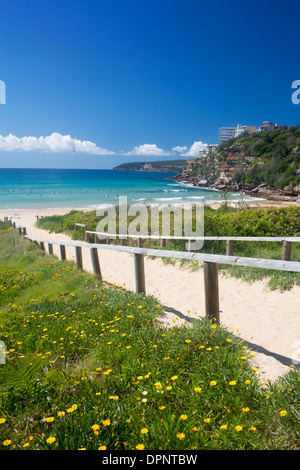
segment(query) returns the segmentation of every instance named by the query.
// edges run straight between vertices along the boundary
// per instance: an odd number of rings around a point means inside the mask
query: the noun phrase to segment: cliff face
[[[182,182],[186,181],[200,187],[211,187],[216,189],[225,190],[237,189],[237,185],[232,182],[237,171],[249,169],[251,158],[247,156],[240,150],[236,148],[234,152],[229,152],[225,157],[218,153],[210,156],[191,159],[187,160],[187,168],[174,178]]]
[[[262,165],[262,162],[257,161],[257,157],[249,155],[247,149],[242,146],[234,146],[233,148],[229,148],[226,153],[222,152],[218,152],[212,155],[187,160],[187,166],[184,171],[172,178],[178,181],[185,182],[200,187],[219,190],[223,192],[242,192],[248,195],[275,200],[300,201],[300,184],[282,188],[269,187],[266,182],[238,182],[237,175],[248,171],[252,169],[255,161],[256,166]]]

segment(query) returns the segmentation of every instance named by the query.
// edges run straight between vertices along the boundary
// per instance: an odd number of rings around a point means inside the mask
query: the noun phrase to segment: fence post
[[[290,261],[291,255],[292,242],[284,241],[283,244],[282,260]]]
[[[66,250],[65,245],[60,245],[60,256],[61,260],[66,260]]]
[[[135,276],[136,292],[138,293],[142,293],[146,294],[145,282],[144,261],[144,255],[135,253],[134,256]]]
[[[75,248],[76,258],[76,265],[78,269],[83,269],[82,256],[82,250],[80,246],[76,246]]]
[[[226,255],[228,256],[232,256],[233,254],[233,240],[227,240],[226,245]]]
[[[218,323],[220,322],[219,313],[219,298],[218,275],[218,267],[217,263],[204,262],[204,279],[205,301],[205,311],[206,317],[213,319]]]
[[[162,237],[161,242],[161,246],[162,248],[166,246],[166,239],[163,239]]]
[[[102,281],[102,278],[100,266],[97,248],[93,247],[90,249],[91,258],[93,269],[94,274],[98,275]]]

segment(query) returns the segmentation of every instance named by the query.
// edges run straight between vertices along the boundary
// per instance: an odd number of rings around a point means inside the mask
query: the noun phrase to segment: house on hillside
[[[257,132],[266,131],[271,131],[280,129],[280,130],[284,129],[285,126],[284,126],[274,123],[268,121],[264,121],[262,125],[258,127]]]

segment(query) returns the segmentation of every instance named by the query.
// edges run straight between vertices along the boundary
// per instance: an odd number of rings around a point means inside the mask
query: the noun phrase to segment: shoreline
[[[220,316],[221,325],[245,343],[255,354],[250,361],[257,370],[259,381],[275,380],[289,371],[299,348],[295,346],[299,341],[299,308],[300,286],[295,286],[289,292],[271,291],[266,287],[266,281],[257,281],[250,283],[226,276],[219,272]],[[177,262],[173,265],[164,263],[162,259],[153,259],[145,258],[146,294],[155,297],[164,308],[164,315],[161,319],[162,324],[171,327],[184,324],[191,325],[194,319],[201,318],[205,313],[203,269],[194,271],[181,267]],[[114,286],[121,286],[130,291],[135,291],[135,282],[133,257],[129,253],[112,251],[99,248],[99,258],[101,271],[104,282]],[[66,214],[67,208],[55,209],[22,209],[17,212],[10,210],[0,210],[0,220],[7,216],[19,226],[25,227],[28,235],[38,239],[62,241],[71,241],[70,237],[64,233],[52,233],[36,227],[36,216]],[[93,272],[89,248],[82,248],[83,270]],[[66,247],[67,260],[75,261],[75,251],[73,247]],[[60,258],[59,246],[53,244],[53,254]],[[271,201],[262,201],[259,205],[271,206]],[[86,211],[90,209],[80,209]]]
[[[256,189],[251,190],[247,187],[243,186],[237,189],[231,187],[227,187],[225,184],[220,187],[210,186],[202,186],[192,181],[182,180],[180,174],[173,177],[167,179],[174,181],[185,186],[192,187],[196,189],[211,191],[216,191],[220,193],[227,194],[233,196],[236,194],[241,194],[239,195],[245,196],[251,199],[264,200],[278,203],[283,202],[300,205],[300,194],[294,195],[287,191],[274,189],[270,188],[265,184],[258,185]]]
[[[196,205],[198,204],[211,207],[213,209],[217,209],[226,203],[230,205],[230,204],[238,208],[240,204],[244,204],[245,206],[257,208],[262,207],[278,207],[276,208],[291,206],[300,207],[300,203],[295,201],[283,201],[254,198],[248,199],[244,199],[231,200],[222,200],[214,202],[210,202],[182,201],[177,203],[180,205]],[[86,212],[90,212],[94,211],[98,208],[116,206],[119,204],[106,203],[108,204],[100,204],[95,207],[46,207],[30,208],[0,208],[0,219],[2,214],[12,213],[11,217],[18,217],[18,212],[22,213],[27,212],[31,213],[35,212],[37,215],[49,213],[51,215],[60,214],[64,214],[74,210]],[[167,200],[159,202],[161,206],[167,203]],[[134,205],[138,205],[143,202],[136,203],[131,204]],[[151,204],[146,204],[146,206],[151,206]]]

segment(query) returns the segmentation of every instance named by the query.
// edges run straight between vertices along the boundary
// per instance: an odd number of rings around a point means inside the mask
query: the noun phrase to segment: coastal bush
[[[216,210],[208,206],[204,206],[204,236],[239,236],[272,237],[300,236],[300,207],[293,206],[256,208],[248,207],[241,209],[233,207],[227,204],[223,204]],[[51,231],[64,231],[74,239],[84,240],[84,230],[75,230],[75,222],[88,225],[88,230],[95,231],[100,218],[96,216],[96,211],[86,212],[82,211],[72,211],[62,216],[49,216],[40,218],[37,223],[38,227]],[[300,273],[277,272],[265,269],[243,268],[223,265],[219,267],[231,276],[240,277],[248,281],[267,278],[269,287],[273,289],[278,288],[282,290],[290,289],[295,284],[300,284]],[[282,259],[282,243],[274,242],[234,242],[234,255],[267,259]],[[226,254],[226,241],[205,241],[201,252],[205,253]],[[186,251],[186,243],[181,240],[168,240],[164,249]],[[300,248],[299,243],[293,243],[291,261],[300,261]],[[159,240],[146,240],[142,246],[161,249]],[[119,243],[118,240],[111,240],[110,243]],[[195,231],[195,219],[193,219],[193,228]],[[136,244],[136,240],[131,240],[130,243]],[[191,263],[194,270],[195,264]],[[150,226],[148,232],[150,235]]]
[[[267,183],[270,188],[284,189],[286,186],[291,189],[300,183],[300,176],[297,172],[300,162],[299,142],[300,132],[300,127],[299,126],[292,126],[288,129],[277,130],[266,132],[255,133],[250,135],[238,137],[222,144],[222,148],[223,156],[226,157],[231,148],[240,145],[245,155],[256,157],[252,162],[251,167],[244,171],[239,171],[234,177],[234,181],[238,183],[250,183],[256,184]]]
[[[207,206],[204,209],[204,228],[206,236],[225,236],[229,235],[236,236],[300,236],[300,207],[290,206],[278,208],[273,207],[237,209],[224,204],[217,209],[213,209]],[[75,222],[88,225],[88,230],[95,231],[100,218],[96,215],[96,211],[85,211],[74,210],[64,215],[50,216],[43,216],[37,222],[37,227],[42,228],[51,232],[68,232],[72,237],[77,236],[75,232],[79,232],[83,239],[83,233],[79,229],[75,230]]]
[[[11,289],[10,296],[2,298],[0,314],[0,340],[4,342],[7,350],[6,359],[0,363],[0,450],[17,450],[118,450],[265,449],[299,449],[299,418],[298,414],[300,374],[295,369],[274,383],[262,384],[250,360],[255,353],[231,331],[204,318],[189,325],[165,327],[159,322],[163,315],[163,308],[155,298],[129,292],[119,286],[106,286],[92,275],[76,269],[73,264],[60,261],[22,239],[23,251],[11,251],[9,257],[1,248],[12,241],[12,233],[0,233],[1,285]],[[13,267],[27,281],[20,290],[11,284]],[[41,289],[38,295],[36,288],[38,284]]]

